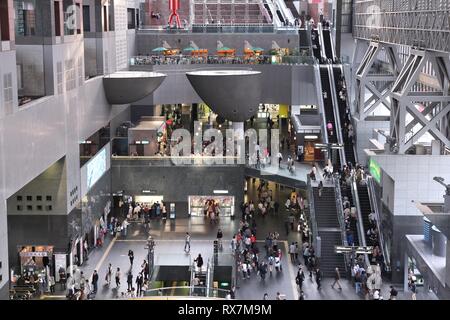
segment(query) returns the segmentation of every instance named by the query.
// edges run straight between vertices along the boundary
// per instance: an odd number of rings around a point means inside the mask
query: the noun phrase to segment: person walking
[[[133,265],[134,257],[134,252],[130,249],[128,253],[129,261],[130,259],[130,264]]]
[[[397,300],[398,291],[391,285],[390,288],[390,300]]]
[[[111,263],[109,263],[106,273],[105,280],[108,285],[110,285],[112,277],[112,273],[113,271]]]
[[[131,291],[133,282],[133,276],[131,271],[130,271],[127,276],[127,286],[128,284],[127,288],[130,292]]]
[[[223,248],[222,242],[223,234],[222,230],[219,227],[217,234],[218,245],[218,249],[222,250]]]
[[[92,277],[92,281],[91,281],[93,288],[93,293],[95,294],[97,293],[98,283],[99,276],[98,275],[97,270],[94,270],[93,276]]]
[[[281,168],[281,162],[283,158],[281,152],[278,152],[277,156],[279,165],[279,168]]]
[[[137,292],[137,296],[140,297],[143,292],[142,289],[143,284],[144,280],[144,278],[141,271],[137,276],[135,281],[136,285]]]
[[[190,236],[189,232],[186,232],[185,239],[184,251],[187,253],[191,252],[190,251],[191,236]]]
[[[338,289],[341,290],[342,290],[342,288],[340,282],[340,277],[341,279],[339,269],[337,266],[335,269],[335,280],[331,286],[334,290],[334,287],[337,283],[338,285]]]
[[[289,247],[289,252],[291,260],[291,262],[295,264],[296,262],[295,255],[296,249],[295,242],[292,242]]]
[[[317,289],[320,290],[321,288],[322,273],[318,267],[316,270],[316,277]]]
[[[300,292],[304,292],[302,290],[303,283],[305,278],[305,276],[302,268],[300,267],[297,273],[296,280],[296,284],[298,285],[299,289]]]
[[[119,288],[120,286],[120,282],[121,274],[119,266],[116,271],[115,276],[116,288]]]
[[[201,272],[203,264],[203,259],[201,255],[200,253],[197,258],[193,261],[197,263],[197,267],[199,271],[200,272]]]

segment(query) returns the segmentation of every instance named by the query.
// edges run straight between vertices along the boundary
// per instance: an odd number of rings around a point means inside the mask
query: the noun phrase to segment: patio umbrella
[[[222,47],[217,50],[218,51],[228,51],[233,50],[228,47]]]
[[[254,51],[258,51],[259,52],[264,51],[264,49],[259,47],[253,47],[252,50]]]
[[[165,47],[158,47],[152,50],[154,52],[163,52],[167,50]]]
[[[189,51],[189,52],[197,50],[198,49],[196,49],[192,47],[186,47],[188,48],[184,48],[183,51]]]

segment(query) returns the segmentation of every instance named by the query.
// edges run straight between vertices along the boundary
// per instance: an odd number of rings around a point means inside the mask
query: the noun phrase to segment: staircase
[[[344,275],[345,265],[344,257],[340,254],[335,254],[335,245],[342,245],[341,233],[336,205],[335,192],[334,188],[328,187],[323,188],[321,197],[319,197],[319,192],[317,187],[313,188],[314,207],[317,226],[318,230],[318,234],[321,238],[321,247],[320,268],[325,277],[333,277],[337,266],[340,270],[342,275]]]

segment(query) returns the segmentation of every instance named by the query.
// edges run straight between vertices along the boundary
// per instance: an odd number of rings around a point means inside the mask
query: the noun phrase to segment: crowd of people
[[[201,64],[272,64],[272,57],[267,55],[243,56],[230,56],[208,55],[184,55],[180,54],[178,55],[172,55],[168,56],[160,55],[151,55],[143,56],[141,55],[134,57],[134,65],[178,65]]]

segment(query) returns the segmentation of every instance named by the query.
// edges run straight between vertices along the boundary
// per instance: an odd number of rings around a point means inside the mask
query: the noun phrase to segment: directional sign
[[[371,246],[364,246],[366,247],[360,246],[335,246],[335,252],[338,253],[350,253],[354,252],[358,254],[368,254],[372,253],[373,247]]]

